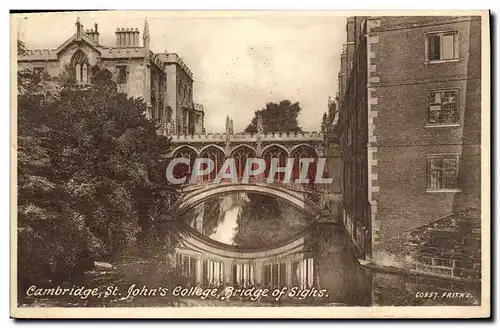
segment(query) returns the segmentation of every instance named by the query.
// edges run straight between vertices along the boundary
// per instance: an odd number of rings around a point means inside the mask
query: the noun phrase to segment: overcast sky
[[[314,13],[308,15],[273,12],[265,15],[256,12],[237,15],[224,14],[175,12],[167,14],[152,11],[146,12],[38,14],[23,16],[19,24],[19,34],[30,49],[43,48],[56,48],[74,34],[78,15],[85,29],[94,28],[94,23],[98,23],[101,45],[115,46],[115,31],[117,27],[139,28],[141,41],[145,17],[149,21],[152,50],[156,52],[174,52],[179,54],[194,73],[194,101],[205,106],[205,124],[207,132],[224,132],[226,114],[233,118],[235,131],[242,131],[252,119],[255,110],[263,108],[267,102],[286,99],[299,102],[303,110],[299,118],[299,123],[305,131],[319,130],[322,115],[327,109],[328,96],[335,96],[342,45],[345,41],[345,17]]]

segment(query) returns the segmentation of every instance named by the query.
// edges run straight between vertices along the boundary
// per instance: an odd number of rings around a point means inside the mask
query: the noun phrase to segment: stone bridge
[[[174,147],[170,157],[185,158],[190,158],[190,165],[177,165],[177,170],[174,175],[188,177],[182,189],[183,195],[179,201],[178,210],[182,212],[213,196],[233,192],[255,192],[283,199],[306,212],[319,221],[338,222],[340,218],[340,204],[341,200],[340,189],[328,184],[321,184],[315,183],[316,172],[317,168],[315,163],[310,164],[307,178],[311,181],[306,184],[293,183],[300,174],[301,166],[299,162],[299,158],[318,158],[327,157],[327,164],[323,169],[322,178],[334,178],[334,185],[338,186],[339,173],[338,169],[330,170],[331,148],[325,140],[324,134],[320,132],[303,132],[289,133],[275,132],[263,133],[260,128],[256,133],[233,133],[232,129],[226,128],[226,133],[216,133],[185,135],[170,135]],[[266,178],[269,172],[269,166],[261,177],[252,177],[247,183],[223,181],[222,183],[213,183],[214,179],[227,158],[234,158],[238,178],[242,177],[247,158],[263,158],[267,166],[274,159],[278,159],[280,168],[285,166],[287,159],[294,158],[294,164],[290,183],[283,183],[284,173],[277,173],[273,183],[267,183]],[[214,169],[212,173],[199,177],[193,184],[189,178],[192,174],[195,158],[207,158],[212,160],[214,164]],[[330,148],[325,151],[325,145]],[[332,151],[337,152],[337,148]]]

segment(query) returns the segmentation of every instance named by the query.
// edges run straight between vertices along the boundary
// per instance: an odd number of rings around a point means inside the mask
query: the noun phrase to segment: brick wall
[[[480,82],[477,77],[479,61],[478,57],[480,38],[477,34],[480,25],[469,17],[451,18],[438,18],[434,21],[419,21],[415,18],[383,17],[379,27],[374,27],[367,40],[375,40],[369,51],[372,65],[369,77],[378,78],[379,83],[372,86],[376,101],[377,114],[373,119],[373,126],[368,128],[373,134],[371,146],[377,151],[372,158],[377,165],[370,166],[372,179],[372,199],[376,205],[376,214],[372,213],[373,256],[375,261],[381,264],[398,266],[405,262],[419,261],[423,258],[408,258],[407,251],[408,233],[429,224],[439,218],[462,209],[479,205],[480,149],[478,134],[480,130]],[[431,154],[460,154],[460,172],[459,181],[460,191],[433,192],[427,191],[427,156]],[[458,101],[459,122],[455,126],[439,127],[427,125],[427,90],[442,88],[459,88]],[[425,32],[457,30],[459,34],[459,61],[428,64],[425,60]],[[453,275],[454,264],[463,262],[429,256],[428,267],[422,266],[416,268],[444,275]],[[447,235],[452,245],[457,240],[464,243],[463,236]],[[475,244],[478,240],[474,235],[466,241]],[[467,226],[467,220],[474,222],[475,218],[468,218],[461,226]],[[458,228],[462,232],[468,229]],[[427,238],[433,240],[436,236]]]

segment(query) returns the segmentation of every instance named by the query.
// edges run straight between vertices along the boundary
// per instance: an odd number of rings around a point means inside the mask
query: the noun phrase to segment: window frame
[[[91,69],[87,54],[86,54],[80,49],[75,51],[72,57],[71,62],[72,73],[77,83],[81,85],[87,85],[90,81],[90,71]]]
[[[444,153],[440,154],[428,154],[426,157],[426,192],[461,192],[461,187],[459,182],[460,166],[460,159],[461,157],[459,153]],[[455,188],[445,188],[443,183],[444,179],[444,174],[441,174],[440,181],[441,187],[439,188],[431,188],[431,170],[430,168],[432,159],[441,159],[442,161],[450,158],[454,158],[456,162],[455,173]],[[442,165],[441,169],[441,173],[445,171]]]
[[[443,31],[432,31],[424,33],[425,39],[425,63],[428,64],[438,63],[453,62],[459,61],[460,57],[459,37],[460,35],[458,30],[445,30]],[[453,51],[454,53],[453,58],[444,59],[442,58],[443,54],[443,36],[453,34]],[[440,38],[440,59],[430,59],[430,36],[439,34]]]
[[[46,71],[46,70],[45,66],[33,66],[33,72],[36,74],[41,75],[45,73]]]
[[[460,126],[460,122],[461,118],[460,113],[461,113],[460,108],[460,91],[461,91],[459,87],[450,87],[448,88],[436,88],[426,89],[425,117],[425,127],[455,127]],[[442,93],[449,92],[452,91],[456,92],[455,99],[455,122],[446,122],[434,123],[430,122],[430,103],[431,105],[430,93],[435,92],[440,92]]]
[[[127,84],[128,82],[128,68],[127,64],[118,64],[116,65],[117,71],[117,84]],[[122,69],[124,70],[125,77],[124,78],[124,82],[121,82],[120,78],[120,74]]]

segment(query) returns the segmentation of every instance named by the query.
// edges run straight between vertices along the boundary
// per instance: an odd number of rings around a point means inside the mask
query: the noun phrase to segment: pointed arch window
[[[193,149],[185,146],[176,151],[174,158],[188,158],[191,164],[188,165],[183,163],[177,164],[174,168],[173,176],[178,179],[186,178],[186,184],[190,180],[196,158],[198,157],[196,151]]]
[[[302,145],[304,146],[300,146],[292,151],[291,155],[294,159],[294,167],[292,176],[294,181],[299,178],[302,170],[302,164],[299,159],[306,158],[318,158],[314,148],[308,146]],[[309,185],[314,185],[315,178],[316,174],[316,163],[314,162],[309,164],[306,177],[304,178],[309,179]]]
[[[232,152],[232,156],[235,160],[235,163],[237,174],[238,179],[241,179],[243,177],[244,171],[246,164],[248,158],[253,158],[255,157],[255,153],[251,148],[244,146],[242,146],[237,148]]]
[[[82,50],[77,50],[74,55],[72,61],[72,66],[75,78],[78,83],[80,83],[87,84],[89,80],[88,76],[89,66],[88,58]]]
[[[215,179],[223,164],[225,160],[225,156],[224,152],[220,149],[213,146],[211,146],[205,150],[201,153],[200,158],[207,158],[212,160],[214,164],[214,167],[212,171],[208,174],[204,176],[203,177],[203,181],[211,181]]]
[[[276,146],[272,146],[264,151],[262,156],[266,163],[266,167],[264,175],[267,179],[270,173],[271,165],[273,159],[278,159],[278,167],[285,167],[287,160],[288,156],[287,152],[283,148]],[[272,177],[273,181],[278,181],[280,182],[284,180],[285,174],[284,172],[278,172]]]

